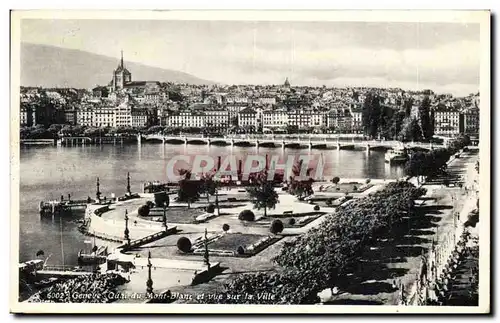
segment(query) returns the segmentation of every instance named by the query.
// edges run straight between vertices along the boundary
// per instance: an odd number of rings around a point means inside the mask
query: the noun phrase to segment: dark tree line
[[[429,141],[434,136],[434,125],[431,112],[431,102],[429,97],[425,96],[418,108],[418,114],[412,115],[413,99],[410,98],[404,101],[399,100],[402,105],[399,109],[394,109],[386,105],[381,104],[381,99],[377,94],[370,92],[365,99],[362,112],[362,123],[365,135],[371,138],[382,137],[386,139],[396,139],[402,141]]]

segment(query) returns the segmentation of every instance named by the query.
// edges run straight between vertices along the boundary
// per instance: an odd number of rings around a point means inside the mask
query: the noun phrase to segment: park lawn
[[[307,215],[308,219],[301,223],[298,221],[306,217],[304,216],[299,216],[275,217],[271,217],[263,218],[259,221],[256,221],[261,223],[265,222],[268,222],[269,227],[271,225],[272,221],[277,220],[279,220],[283,222],[285,228],[299,228],[304,226],[308,224],[316,219],[326,213],[320,212],[319,212],[315,214],[311,214]],[[291,218],[295,219],[295,224],[290,224],[290,219],[293,219]]]
[[[200,215],[206,213],[202,209],[198,209],[192,208],[188,209],[187,207],[171,207],[166,210],[167,223],[179,223],[183,224],[194,223],[196,217]],[[163,209],[161,208],[153,208],[150,213],[148,217],[151,221],[162,221]]]
[[[354,182],[350,183],[340,183],[336,185],[332,183],[333,184],[328,184],[324,185],[324,189],[321,191],[318,190],[317,193],[325,192],[334,193],[361,193],[373,186],[373,184],[368,184],[360,182]],[[361,188],[362,186],[366,186],[362,189]]]
[[[232,233],[227,233],[220,238],[209,244],[210,249],[232,251],[236,251],[239,246],[245,247],[250,245],[265,237],[264,235],[250,234],[235,233],[231,234]]]

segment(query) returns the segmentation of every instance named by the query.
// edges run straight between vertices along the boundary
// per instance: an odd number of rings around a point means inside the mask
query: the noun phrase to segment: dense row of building
[[[412,104],[411,113],[417,117],[419,105],[425,95],[432,100],[431,113],[436,135],[453,136],[462,133],[476,135],[479,130],[478,93],[461,98],[455,98],[450,95],[435,95],[432,91],[408,92],[398,89],[303,87],[291,87],[287,78],[283,85],[269,86],[237,86],[172,84],[155,81],[133,81],[131,72],[126,69],[122,56],[119,65],[113,72],[112,79],[107,86],[98,86],[91,90],[22,88],[20,121],[23,126],[62,124],[80,125],[90,127],[130,127],[143,128],[159,125],[167,127],[206,128],[223,133],[231,129],[237,128],[247,132],[259,131],[266,132],[287,131],[291,129],[303,129],[309,131],[331,131],[349,133],[362,133],[362,114],[364,99],[369,91],[374,92],[380,97],[380,103],[386,108],[396,110],[404,109],[404,102],[411,100]]]

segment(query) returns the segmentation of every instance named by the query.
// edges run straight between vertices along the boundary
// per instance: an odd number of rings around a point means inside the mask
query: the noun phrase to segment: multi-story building
[[[472,108],[467,109],[464,114],[464,133],[470,136],[478,136],[479,134],[479,109],[475,107],[470,107]]]
[[[85,106],[76,110],[76,123],[77,125],[86,126],[93,126],[94,124],[94,120],[95,116],[94,109],[91,107]]]
[[[26,126],[30,127],[34,125],[35,116],[35,112],[31,105],[27,104],[21,104],[20,109],[20,125],[22,126]]]
[[[173,127],[185,127],[200,128],[204,126],[205,122],[205,116],[202,112],[188,111],[181,112],[169,115],[167,125]]]
[[[254,99],[254,102],[258,104],[265,105],[276,105],[276,97],[268,96],[264,96]]]
[[[75,125],[77,124],[77,111],[74,109],[63,110],[64,116],[64,120],[66,124]]]
[[[329,111],[327,115],[327,127],[341,133],[348,133],[352,132],[353,122],[353,116],[348,108],[340,108],[338,109],[334,109]]]
[[[464,132],[464,116],[457,108],[452,108],[440,107],[434,111],[434,134],[441,136],[453,137],[459,134]]]
[[[127,100],[118,105],[114,110],[113,126],[116,127],[128,127],[132,126],[132,107],[131,103]]]
[[[244,109],[249,107],[248,103],[228,103],[230,104],[226,104],[225,109],[228,111],[230,120],[231,120],[236,117],[238,117],[239,112],[243,110]]]
[[[284,128],[287,126],[288,122],[288,114],[286,110],[282,109],[279,109],[275,110],[266,110],[262,112],[262,124],[264,128],[270,128],[268,129],[279,128]]]
[[[303,128],[307,128],[311,126],[311,113],[310,111],[300,110],[293,110],[288,112],[288,125],[294,127],[294,126],[298,128],[299,129]]]
[[[149,124],[149,114],[147,109],[139,108],[132,108],[131,111],[131,126],[136,128],[147,127]]]
[[[92,125],[96,127],[115,127],[119,124],[122,125],[122,123],[121,122],[117,124],[115,120],[115,107],[111,106],[103,105],[104,106],[99,106],[94,109],[94,116]]]
[[[352,117],[352,132],[357,133],[359,133],[363,131],[362,117],[362,108],[361,104],[356,103],[352,103],[354,104],[351,104],[349,110]]]
[[[259,114],[255,109],[248,107],[239,112],[238,115],[238,125],[241,127],[248,127],[252,126],[256,129],[258,129],[259,123]]]
[[[230,123],[229,112],[225,110],[206,110],[208,111],[204,111],[205,117],[205,127],[214,128],[215,128],[219,131],[223,131],[227,130],[230,125]]]
[[[310,111],[310,122],[309,126],[313,127],[314,128],[318,128],[324,126],[326,126],[327,122],[326,118],[326,114],[322,112],[314,111]]]

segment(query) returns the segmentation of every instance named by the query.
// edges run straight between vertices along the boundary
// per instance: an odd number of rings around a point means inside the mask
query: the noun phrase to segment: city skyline
[[[39,20],[23,20],[21,27],[21,40],[25,42],[80,50],[119,59],[121,49],[125,54],[125,62],[134,62],[150,66],[180,71],[221,84],[281,84],[287,76],[292,85],[327,86],[339,86],[398,87],[410,90],[432,89],[436,92],[462,96],[479,91],[479,24],[441,23],[291,22],[197,21],[119,20]]]

